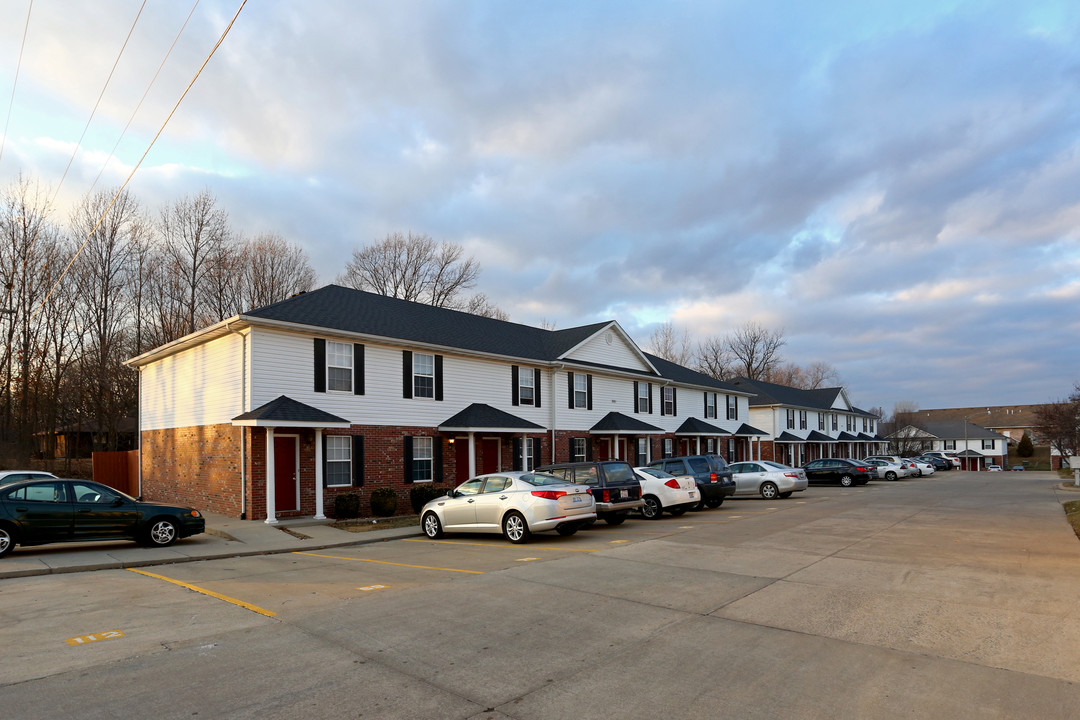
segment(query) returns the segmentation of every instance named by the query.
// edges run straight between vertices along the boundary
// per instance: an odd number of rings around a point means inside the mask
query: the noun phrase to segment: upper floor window
[[[667,415],[672,415],[676,414],[675,407],[675,388],[671,387],[664,387],[662,390],[662,414]]]
[[[995,439],[982,439],[982,449],[995,449]]]
[[[434,354],[413,353],[413,397],[435,398],[435,358]]]
[[[831,413],[831,426],[833,431],[838,430],[838,417],[836,413]]]
[[[787,429],[795,429],[795,409],[786,409],[786,425]]]
[[[326,343],[327,363],[327,386],[329,390],[352,392],[353,367],[353,347],[351,343],[345,343],[329,341]]]
[[[704,410],[706,418],[717,418],[717,397],[716,393],[712,393],[706,392],[705,394]]]
[[[825,413],[820,413],[819,411],[818,416],[818,431],[826,431],[826,417]]]
[[[519,373],[519,402],[523,405],[534,405],[534,374],[527,370]]]
[[[636,383],[637,389],[636,402],[638,413],[651,413],[651,383]]]
[[[855,428],[855,418],[852,416],[846,416],[846,429],[849,431],[853,431]]]
[[[727,411],[727,419],[732,420],[738,420],[738,413],[737,396],[731,395],[726,395]]]
[[[808,426],[807,411],[801,410],[799,413],[799,428],[805,430]]]
[[[865,432],[868,430],[868,419],[864,417],[862,420],[862,431]]]
[[[943,448],[947,451],[956,449],[956,440],[943,440]]]
[[[588,376],[583,374],[576,374],[574,377],[574,398],[573,402],[575,408],[586,408],[588,404]]]

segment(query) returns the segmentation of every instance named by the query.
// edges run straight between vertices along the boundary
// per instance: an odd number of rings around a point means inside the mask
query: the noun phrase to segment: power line
[[[241,4],[226,28],[181,95],[142,155],[99,218],[67,265],[61,273],[44,298],[35,315],[41,312],[53,293],[87,245],[91,236],[98,228],[143,162],[188,93],[222,43],[246,4],[247,0],[242,0]]]
[[[0,140],[0,160],[2,160],[3,152],[7,137],[12,109],[23,55],[30,17],[33,5],[33,0],[30,0],[21,43],[15,75],[4,130],[3,136]]]

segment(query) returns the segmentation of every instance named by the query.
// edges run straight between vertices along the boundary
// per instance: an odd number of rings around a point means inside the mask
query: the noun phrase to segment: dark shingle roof
[[[781,442],[804,442],[804,439],[797,436],[787,431],[786,431],[776,438],[776,441]]]
[[[458,413],[439,424],[440,428],[512,429],[531,430],[545,430],[542,426],[485,404],[473,403]]]
[[[721,435],[725,435],[729,432],[694,417],[690,417],[681,424],[679,428],[674,432],[677,434],[689,434],[698,435],[702,434]]]
[[[255,420],[286,422],[313,422],[348,423],[349,421],[283,395],[259,407],[235,417],[232,421]]]
[[[607,414],[590,429],[591,432],[599,433],[606,432],[635,432],[648,433],[663,432],[662,429],[623,414],[612,411]]]
[[[944,420],[942,421],[926,421],[920,423],[921,429],[939,439],[989,439],[1004,439],[1003,435],[987,429],[974,423],[961,420]]]
[[[819,442],[833,442],[833,439],[827,435],[816,430],[813,430],[808,434],[807,439],[808,441]]]
[[[747,424],[743,423],[733,435],[741,437],[764,436],[768,436],[769,433]]]

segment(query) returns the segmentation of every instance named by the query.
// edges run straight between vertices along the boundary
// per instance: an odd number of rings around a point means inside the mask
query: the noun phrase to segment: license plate
[[[572,500],[573,503],[580,503],[583,501],[582,500],[581,496],[577,495],[575,495]]]
[[[692,491],[690,491],[689,494],[689,496],[691,499],[696,497],[696,492]]]

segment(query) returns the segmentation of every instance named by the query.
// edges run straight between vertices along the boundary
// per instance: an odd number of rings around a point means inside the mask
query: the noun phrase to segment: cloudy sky
[[[832,363],[857,404],[871,408],[908,400],[922,407],[1043,402],[1067,395],[1080,374],[1080,4],[1071,1],[724,2],[392,2],[252,0],[128,186],[148,208],[208,187],[243,233],[276,231],[305,246],[322,283],[332,282],[355,247],[401,229],[463,244],[483,264],[480,289],[520,323],[554,322],[559,328],[615,318],[643,345],[658,322],[670,320],[696,337],[723,334],[750,319],[785,332],[787,361]],[[0,123],[15,89],[0,167],[2,185],[21,173],[56,187],[140,7],[140,0],[36,1],[26,25],[29,0],[0,2]],[[150,0],[140,17],[59,195],[61,204],[84,194],[104,167],[99,187],[115,187],[126,177],[241,3],[201,0],[111,162],[108,154],[189,13],[191,3]],[[14,81],[24,27],[28,31],[17,85]]]

